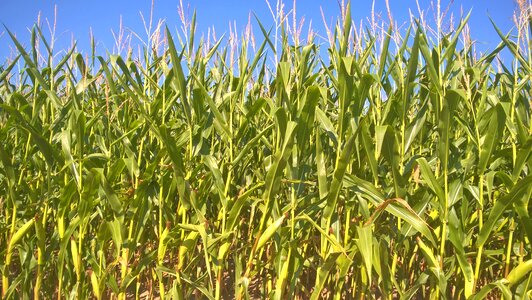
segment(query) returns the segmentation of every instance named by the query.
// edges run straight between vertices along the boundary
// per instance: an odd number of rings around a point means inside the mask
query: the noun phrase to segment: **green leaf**
[[[370,201],[376,206],[380,206],[387,201],[388,204],[384,205],[383,208],[393,215],[404,220],[429,240],[433,245],[437,245],[432,233],[433,231],[424,220],[420,218],[404,200],[400,199],[391,199],[389,201],[385,199],[384,194],[372,184],[353,175],[347,174],[344,178],[344,187],[352,189]]]
[[[478,167],[478,174],[482,174],[486,169],[488,163],[492,156],[492,154],[503,133],[504,128],[505,124],[506,115],[500,103],[488,112],[489,116],[489,121],[484,133],[481,139],[483,140],[480,146],[480,153]]]
[[[362,142],[362,146],[364,147],[370,168],[371,169],[374,181],[377,182],[378,180],[378,170],[377,159],[376,161],[377,156],[373,141],[372,141],[369,130],[369,119],[364,119],[361,123],[361,128],[360,133]]]
[[[368,279],[369,279],[369,283],[371,286],[372,276],[371,277],[372,270],[373,244],[373,232],[370,224],[365,226],[358,226],[357,231],[358,235],[357,246],[362,256],[367,273]]]
[[[448,209],[444,206],[445,204],[445,195],[444,190],[441,185],[436,179],[433,173],[431,168],[425,158],[418,158],[417,161],[421,171],[421,175],[424,180],[431,190],[435,193],[439,200],[442,209]]]
[[[352,134],[346,143],[342,150],[336,165],[333,175],[332,183],[331,183],[327,199],[327,202],[323,212],[323,220],[325,221],[326,227],[327,229],[329,227],[334,211],[336,211],[336,207],[341,188],[342,188],[343,178],[351,161],[351,155],[354,151],[356,136],[356,134]]]
[[[277,150],[275,157],[275,161],[268,171],[265,178],[265,190],[262,198],[265,200],[265,210],[262,217],[261,228],[265,226],[268,219],[272,211],[274,203],[274,198],[280,188],[282,175],[286,166],[294,141],[294,136],[297,125],[295,122],[289,120],[284,137],[284,142],[281,148]]]
[[[282,215],[281,217],[276,220],[271,224],[267,227],[265,231],[261,233],[260,238],[259,238],[257,243],[256,250],[258,250],[264,246],[271,238],[273,235],[283,223],[285,219],[285,215]]]
[[[390,166],[392,172],[395,191],[396,197],[401,197],[402,195],[401,189],[404,184],[404,180],[401,176],[399,168],[400,168],[401,163],[400,159],[399,148],[394,130],[390,126],[386,126],[384,134],[382,141],[382,152],[383,156],[388,162]]]
[[[529,197],[532,189],[532,175],[528,175],[513,186],[509,193],[499,198],[495,203],[489,215],[488,220],[484,224],[478,236],[476,243],[477,247],[482,247],[485,243],[493,231],[497,221],[498,221],[500,216],[505,212],[506,208],[510,205],[517,203],[523,199],[523,197]]]

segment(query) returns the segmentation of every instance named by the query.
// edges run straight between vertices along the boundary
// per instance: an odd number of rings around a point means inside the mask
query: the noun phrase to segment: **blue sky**
[[[111,30],[118,31],[121,15],[124,26],[138,33],[144,33],[140,12],[148,19],[152,1],[100,0],[85,1],[63,0],[0,0],[0,22],[6,25],[24,45],[29,45],[29,35],[28,30],[36,20],[40,11],[42,22],[46,19],[53,23],[55,6],[57,8],[56,49],[66,49],[70,44],[73,36],[78,42],[78,49],[85,53],[89,48],[89,29],[92,29],[101,54],[105,54],[104,49],[112,49],[114,41]],[[266,26],[270,26],[273,21],[265,0],[182,0],[191,13],[196,8],[197,14],[198,32],[206,32],[208,27],[215,26],[218,36],[228,31],[229,22],[236,21],[237,29],[243,30],[248,20],[249,12],[255,12]],[[494,49],[499,39],[487,16],[491,16],[504,33],[513,27],[512,17],[515,7],[514,0],[476,0],[462,1],[456,0],[452,3],[451,10],[457,18],[461,11],[473,9],[469,24],[473,38],[478,41],[478,46],[481,50]],[[338,0],[299,0],[296,4],[297,17],[305,17],[306,23],[313,19],[313,28],[324,35],[321,7],[329,24],[339,15]],[[164,19],[169,27],[174,30],[180,25],[177,7],[180,1],[154,0],[154,20]],[[418,7],[415,0],[389,0],[394,19],[401,24],[408,20],[410,10],[417,16]],[[352,0],[352,17],[357,23],[370,17],[372,6],[372,0]],[[2,26],[0,30],[0,66],[9,55],[13,44]],[[419,0],[420,7],[425,10],[428,19],[433,19],[434,13],[430,0]],[[385,0],[375,0],[375,12],[381,12],[381,17],[387,19]],[[287,0],[286,9],[291,10],[293,1]],[[442,0],[442,10],[448,5],[449,1]],[[276,0],[270,0],[271,5],[275,5]],[[259,33],[257,25],[254,32]]]

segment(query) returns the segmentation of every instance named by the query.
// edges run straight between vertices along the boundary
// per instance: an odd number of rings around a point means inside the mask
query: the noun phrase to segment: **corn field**
[[[160,23],[147,45],[120,55],[77,52],[75,44],[60,55],[38,25],[34,27],[27,47],[6,29],[18,54],[0,68],[0,249],[1,290],[3,298],[190,299],[480,299],[488,298],[529,299],[532,295],[532,208],[532,144],[531,97],[532,51],[530,6],[521,11],[515,28],[508,34],[493,26],[501,41],[491,52],[476,53],[465,15],[453,31],[432,30],[415,18],[403,31],[395,27],[356,29],[347,6],[333,28],[327,28],[326,45],[319,43],[315,34],[303,40],[288,20],[282,19],[271,29],[254,19],[259,36],[252,40],[249,35],[199,39],[194,15],[178,35]],[[503,51],[511,58],[500,62]]]

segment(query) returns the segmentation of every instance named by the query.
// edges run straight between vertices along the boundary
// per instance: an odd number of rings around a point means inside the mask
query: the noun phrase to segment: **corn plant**
[[[56,60],[56,49],[36,25],[27,48],[6,28],[18,55],[0,68],[0,264],[3,298],[88,298],[107,299],[146,298],[326,299],[377,298],[481,299],[485,297],[528,299],[532,291],[531,222],[532,165],[531,78],[532,71],[530,7],[523,8],[516,32],[504,33],[494,24],[501,41],[493,51],[477,55],[468,35],[466,15],[452,32],[432,31],[416,19],[402,32],[393,23],[382,30],[355,28],[348,3],[334,27],[328,29],[329,45],[323,46],[312,33],[305,41],[282,13],[271,30],[257,19],[258,43],[248,35],[198,39],[195,13],[178,34],[160,25],[137,53],[99,55],[93,46],[88,55],[78,52],[75,44]],[[509,51],[512,61],[501,62],[500,51]]]

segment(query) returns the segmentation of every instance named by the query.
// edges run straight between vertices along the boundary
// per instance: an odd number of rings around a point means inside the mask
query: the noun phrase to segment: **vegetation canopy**
[[[378,26],[357,27],[350,17],[350,4],[345,5],[335,26],[326,28],[328,46],[320,45],[314,31],[302,39],[300,22],[278,9],[272,29],[255,20],[260,37],[255,38],[250,27],[239,38],[233,29],[227,37],[197,37],[195,14],[189,19],[181,12],[183,26],[177,35],[160,23],[150,29],[148,41],[138,48],[118,47],[118,54],[101,55],[93,49],[87,56],[77,51],[74,45],[60,57],[39,26],[33,26],[30,44],[26,47],[6,28],[18,55],[0,66],[0,253],[1,288],[3,298],[72,298],[123,299],[128,298],[219,299],[223,298],[328,299],[376,298],[433,299],[530,298],[532,289],[531,220],[532,166],[531,76],[532,72],[531,5],[522,2],[513,32],[503,33],[493,24],[501,43],[491,52],[477,54],[465,16],[445,31],[440,13],[432,29],[423,18],[412,20],[403,31],[395,25]],[[502,50],[509,52],[509,61],[498,60]]]

